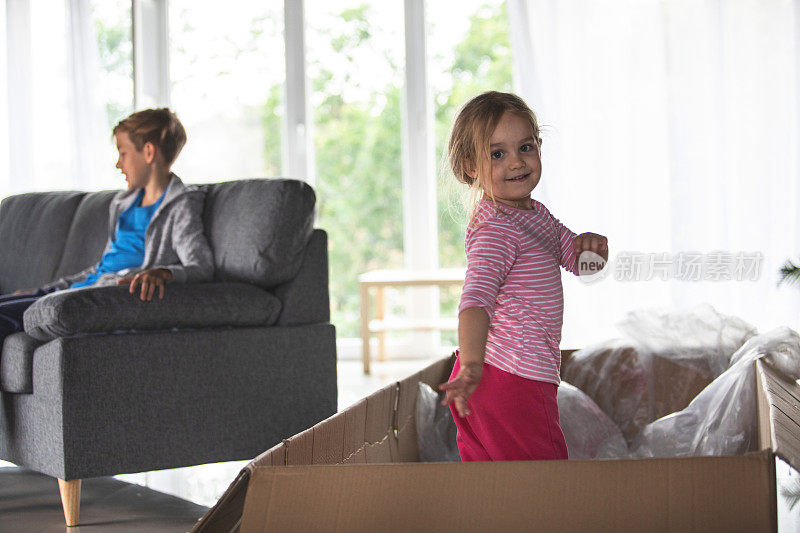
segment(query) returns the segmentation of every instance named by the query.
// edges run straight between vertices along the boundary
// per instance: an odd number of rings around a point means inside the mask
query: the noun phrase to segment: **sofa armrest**
[[[40,341],[49,341],[56,338],[84,333],[105,333],[130,330],[165,330],[175,328],[249,327],[274,324],[280,312],[281,303],[274,295],[250,284],[227,282],[211,283],[167,284],[163,300],[155,297],[149,302],[141,301],[137,295],[129,294],[127,286],[101,287],[59,291],[41,298],[25,311],[24,318],[24,327],[27,334]]]
[[[281,312],[277,322],[279,326],[292,326],[325,323],[330,321],[330,313],[327,238],[326,231],[315,228],[304,251],[301,266],[296,276],[291,280],[274,288],[274,294],[280,299],[282,306]]]

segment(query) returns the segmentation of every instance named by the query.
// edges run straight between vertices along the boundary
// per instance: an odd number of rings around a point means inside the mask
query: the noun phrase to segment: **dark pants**
[[[0,349],[4,339],[9,335],[23,330],[23,315],[26,309],[43,296],[58,289],[37,289],[36,291],[27,293],[0,295]]]

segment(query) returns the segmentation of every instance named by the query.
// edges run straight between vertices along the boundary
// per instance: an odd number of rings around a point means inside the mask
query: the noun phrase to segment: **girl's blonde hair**
[[[528,121],[532,130],[538,152],[541,150],[540,129],[536,115],[519,96],[509,93],[490,91],[476,96],[463,105],[457,113],[448,141],[448,160],[450,168],[457,180],[470,188],[472,200],[468,210],[468,221],[471,223],[476,205],[485,192],[496,205],[492,189],[491,176],[491,167],[481,163],[490,162],[490,138],[505,112],[511,112]]]

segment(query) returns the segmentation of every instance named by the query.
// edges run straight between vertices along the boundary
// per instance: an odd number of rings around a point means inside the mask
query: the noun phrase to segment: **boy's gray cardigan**
[[[175,174],[171,174],[171,179],[164,198],[154,213],[146,231],[144,261],[140,267],[102,275],[92,286],[104,286],[115,285],[117,280],[131,276],[143,270],[162,268],[171,270],[174,282],[196,282],[211,281],[214,268],[213,257],[203,230],[202,215],[205,193],[196,187],[185,185]],[[109,206],[109,237],[103,255],[108,251],[115,236],[118,217],[136,201],[140,188],[121,192],[114,197]],[[66,276],[44,287],[65,289],[95,273],[98,264],[77,274]]]

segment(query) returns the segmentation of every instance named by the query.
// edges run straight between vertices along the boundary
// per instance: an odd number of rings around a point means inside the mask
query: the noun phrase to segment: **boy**
[[[163,298],[166,282],[198,282],[211,280],[213,272],[212,255],[203,231],[201,216],[204,198],[202,191],[186,185],[169,170],[186,142],[185,130],[175,114],[166,108],[140,111],[119,122],[113,131],[119,155],[116,166],[125,177],[129,189],[114,196],[109,208],[109,240],[98,264],[82,272],[62,278],[35,291],[20,291],[12,295],[0,297],[0,342],[9,334],[23,329],[22,317],[25,310],[39,298],[51,292],[69,288],[128,284],[131,295],[138,291],[141,301],[150,301],[157,290],[159,298]]]

